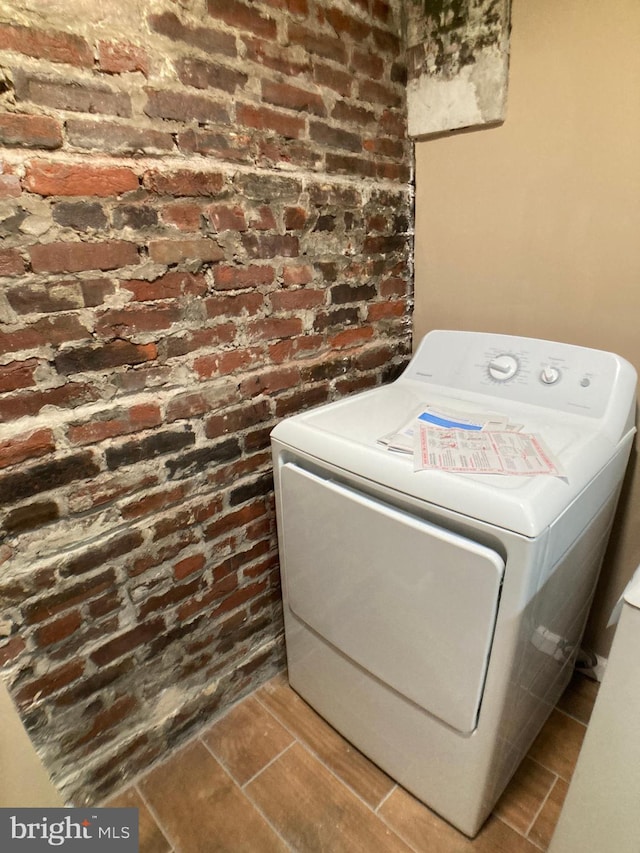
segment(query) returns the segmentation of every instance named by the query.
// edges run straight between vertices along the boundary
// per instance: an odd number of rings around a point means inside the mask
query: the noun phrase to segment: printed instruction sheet
[[[522,425],[513,423],[502,414],[456,410],[424,403],[398,431],[382,436],[378,441],[392,451],[413,455],[415,470],[437,469],[458,473],[493,474],[520,476],[534,476],[541,475],[564,476],[559,465],[539,434],[522,433]]]

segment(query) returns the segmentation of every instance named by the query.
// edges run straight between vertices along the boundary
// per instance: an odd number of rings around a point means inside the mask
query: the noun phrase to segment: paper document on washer
[[[448,429],[429,425],[419,422],[415,436],[414,461],[415,470],[435,469],[458,473],[495,474],[521,476],[542,475],[564,476],[539,435],[507,431]]]
[[[476,412],[465,412],[448,408],[436,407],[429,404],[423,404],[412,416],[410,420],[397,431],[381,437],[378,441],[383,444],[389,449],[410,454],[414,452],[416,430],[419,424],[430,425],[438,428],[457,429],[473,432],[490,429],[497,430],[518,430],[520,426],[509,424],[507,418],[500,414]]]

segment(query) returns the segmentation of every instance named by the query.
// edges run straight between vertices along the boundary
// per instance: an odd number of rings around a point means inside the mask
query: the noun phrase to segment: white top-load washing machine
[[[342,734],[397,781],[466,834],[476,834],[568,682],[588,613],[634,435],[636,372],[628,362],[613,354],[559,343],[483,333],[436,331],[426,335],[404,373],[394,383],[285,419],[272,432],[288,670],[291,686]],[[422,411],[462,412],[503,416],[513,429],[540,437],[558,462],[562,475],[513,476],[415,469],[412,455],[391,451],[379,441]]]

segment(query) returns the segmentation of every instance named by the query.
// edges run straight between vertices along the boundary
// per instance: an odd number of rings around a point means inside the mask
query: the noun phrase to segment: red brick
[[[72,512],[80,512],[112,502],[137,491],[154,487],[159,483],[156,474],[145,474],[144,476],[138,477],[130,475],[104,479],[100,478],[95,482],[75,489],[73,494],[69,498],[69,504]]]
[[[237,89],[244,88],[248,78],[246,73],[215,63],[191,57],[182,57],[174,63],[177,71],[178,77],[183,84],[200,89],[212,88],[221,90],[230,94],[235,94]]]
[[[299,338],[284,340],[269,345],[269,355],[272,362],[279,364],[295,358],[301,358],[316,355],[326,349],[326,345],[323,336],[318,334],[306,336]]]
[[[204,296],[207,291],[207,284],[203,274],[194,274],[187,272],[169,272],[153,281],[137,280],[121,281],[121,288],[130,291],[136,301],[152,301],[161,299],[176,298],[187,295],[194,296]]]
[[[399,112],[395,112],[392,110],[384,110],[380,118],[380,126],[383,132],[402,138],[406,137],[407,131],[406,118]]]
[[[358,86],[360,99],[366,103],[377,104],[387,107],[400,107],[403,102],[402,95],[387,85],[374,80],[360,80]]]
[[[171,133],[146,127],[139,127],[104,119],[85,120],[81,119],[68,119],[66,123],[66,132],[69,143],[73,146],[84,149],[96,149],[113,154],[117,154],[164,153],[173,149],[174,143]]]
[[[21,189],[20,180],[16,175],[0,173],[0,197],[19,197],[21,194]],[[0,171],[3,165],[0,162]]]
[[[352,89],[353,77],[352,73],[336,69],[323,63],[314,63],[314,81],[320,85],[329,88],[345,97],[350,97]]]
[[[101,441],[115,436],[124,435],[161,425],[162,421],[160,409],[156,404],[142,404],[132,407],[128,410],[108,410],[102,413],[94,414],[88,423],[80,424],[73,424],[68,427],[67,434],[69,441],[75,445],[84,445]]]
[[[181,605],[178,610],[178,619],[185,620],[189,618],[198,612],[207,608],[214,602],[237,588],[238,581],[234,574],[228,574],[215,583],[204,593],[197,596]]]
[[[204,239],[178,240],[153,240],[149,242],[149,255],[154,262],[167,265],[176,264],[189,260],[210,261],[218,261],[224,257],[224,252],[214,240]]]
[[[0,115],[0,144],[32,148],[56,149],[62,146],[62,130],[60,122],[47,116],[23,115],[9,113]]]
[[[305,209],[300,207],[290,207],[285,209],[284,217],[285,227],[288,230],[299,230],[305,227],[307,219],[307,213]]]
[[[124,365],[134,365],[153,360],[157,357],[157,348],[155,344],[134,344],[124,340],[113,340],[101,346],[94,346],[64,349],[55,357],[54,362],[58,373],[66,375],[91,371],[101,371]]]
[[[177,145],[182,152],[190,154],[195,153],[215,157],[220,160],[248,163],[253,162],[253,157],[251,149],[251,134],[243,132],[227,127],[224,133],[220,131],[196,129],[191,128],[177,134]]]
[[[13,26],[5,24],[0,24],[0,49],[13,50],[35,58],[64,63],[82,67],[91,67],[93,63],[93,53],[88,43],[82,37],[59,31],[44,31],[25,26]]]
[[[362,106],[356,106],[338,99],[330,116],[337,121],[344,123],[350,123],[360,127],[375,126],[377,122],[375,113],[371,110],[367,109]]]
[[[316,92],[311,92],[286,83],[279,83],[267,80],[263,80],[261,85],[263,101],[278,106],[302,112],[309,112],[319,116],[326,116],[326,110],[322,97]]]
[[[245,267],[240,267],[220,265],[214,269],[215,288],[222,290],[231,290],[242,289],[271,284],[275,279],[275,272],[272,266],[266,265],[252,265]]]
[[[18,691],[15,698],[19,705],[28,705],[42,698],[46,698],[81,677],[84,672],[84,662],[79,660],[69,662],[56,669],[48,671],[45,675],[21,687]]]
[[[247,331],[250,338],[256,340],[266,340],[270,339],[291,337],[302,333],[302,320],[295,318],[270,318],[258,321],[255,321],[248,325]]]
[[[75,165],[42,161],[30,161],[26,167],[26,175],[23,183],[25,188],[34,193],[45,196],[90,196],[105,197],[116,196],[138,188],[139,182],[137,175],[129,168],[116,166],[102,167],[87,165]]]
[[[385,63],[381,56],[372,52],[366,52],[354,50],[352,54],[352,65],[355,70],[360,72],[371,79],[380,79],[384,73]]]
[[[0,249],[0,276],[13,276],[20,275],[25,272],[25,263],[20,253],[17,249]]]
[[[178,336],[173,335],[165,341],[162,348],[164,357],[168,359],[181,356],[202,348],[219,348],[221,344],[228,344],[233,342],[236,334],[236,326],[232,323],[220,323],[214,327],[201,329]]]
[[[157,331],[170,328],[172,324],[180,321],[183,317],[183,310],[173,301],[153,306],[149,306],[142,304],[132,304],[120,309],[110,309],[104,312],[98,319],[96,325],[96,332],[106,337],[120,337],[124,335],[129,336],[143,332]],[[155,345],[151,344],[149,345],[155,349]]]
[[[120,723],[135,712],[139,706],[139,701],[133,696],[121,696],[101,711],[92,715],[90,728],[81,736],[71,741],[69,746],[74,749],[84,744],[91,743],[93,752],[96,745],[106,738],[103,737]]]
[[[221,353],[217,358],[217,369],[220,375],[227,375],[254,365],[261,354],[261,351],[255,348],[247,349],[225,353]]]
[[[238,104],[236,108],[236,119],[239,124],[260,130],[271,130],[286,138],[297,139],[303,136],[305,129],[305,121],[302,117],[292,116],[263,107],[246,104]]]
[[[247,505],[240,509],[220,517],[205,529],[204,533],[206,540],[214,540],[235,530],[240,531],[250,522],[262,517],[267,511],[266,501],[262,500]]]
[[[290,234],[280,235],[274,235],[250,234],[244,234],[242,238],[242,243],[249,257],[253,259],[268,259],[276,257],[284,257],[289,258],[299,256],[299,241],[297,237]]]
[[[285,265],[283,268],[283,282],[285,286],[291,286],[309,284],[313,279],[313,269],[308,265],[298,265],[300,266]]]
[[[110,270],[137,264],[139,260],[136,244],[124,241],[110,241],[99,243],[67,242],[57,242],[32,246],[29,250],[32,269],[36,272],[77,272],[85,270]]]
[[[250,227],[255,230],[274,230],[277,226],[275,216],[272,210],[267,206],[262,206],[250,216]]]
[[[213,614],[216,617],[223,613],[229,612],[246,603],[257,596],[267,588],[268,583],[268,579],[255,582],[237,590],[228,596],[214,609]]]
[[[149,191],[161,195],[177,196],[181,197],[216,196],[224,189],[225,180],[222,173],[211,171],[207,172],[196,170],[179,170],[171,172],[153,169],[145,172],[142,178],[142,184]]]
[[[193,573],[202,571],[206,564],[205,555],[198,553],[185,558],[174,565],[174,575],[176,579],[181,580]]]
[[[247,227],[244,211],[239,205],[232,206],[228,205],[217,204],[207,207],[207,214],[212,225],[215,231],[220,232],[229,230],[236,231],[245,231]]]
[[[264,38],[275,40],[277,33],[277,26],[275,21],[259,13],[253,6],[242,3],[237,0],[208,0],[207,7],[208,14],[235,28],[246,30]]]
[[[275,402],[275,413],[276,417],[281,418],[328,401],[329,391],[328,385],[320,385],[311,387],[280,398]]]
[[[163,509],[182,500],[185,496],[183,487],[180,486],[175,488],[146,495],[142,498],[124,505],[121,510],[122,518],[127,519],[138,518]]]
[[[99,666],[103,666],[130,651],[152,640],[165,630],[164,622],[160,617],[145,623],[141,624],[112,639],[96,650],[90,656],[92,661]]]
[[[16,636],[11,638],[6,642],[0,644],[0,666],[4,666],[8,663],[17,658],[25,650],[26,646],[25,641],[20,637]]]
[[[211,122],[228,126],[230,119],[226,106],[203,95],[195,95],[167,90],[159,90],[145,89],[147,101],[144,111],[147,116],[186,122],[196,121],[202,123]]]
[[[161,208],[160,213],[163,222],[176,227],[182,231],[200,231],[202,226],[203,208],[199,205],[195,203],[184,203],[179,202],[165,205]]]
[[[345,14],[340,10],[334,7],[331,7],[325,10],[325,15],[327,20],[338,35],[342,36],[346,35],[350,37],[356,42],[365,42],[371,31],[370,25],[365,22]]]
[[[14,331],[0,332],[0,355],[26,349],[32,349],[65,342],[83,339],[89,337],[88,330],[80,322],[78,317],[74,314],[62,314],[53,318],[43,319]]]
[[[270,300],[274,311],[290,311],[311,309],[323,304],[326,297],[324,291],[313,290],[305,288],[296,290],[282,291],[271,294]]]
[[[147,52],[139,46],[128,42],[98,40],[98,64],[102,71],[115,74],[139,71],[148,76],[150,64]]]
[[[374,303],[369,305],[367,310],[368,314],[368,319],[374,322],[387,319],[396,319],[404,316],[407,310],[406,305],[404,301],[387,301],[382,303]]]
[[[310,62],[307,56],[298,56],[292,51],[287,52],[281,45],[258,38],[247,37],[244,41],[247,59],[279,72],[285,76],[293,78],[299,75],[307,73],[310,69]]]
[[[337,349],[346,348],[360,345],[365,343],[373,337],[373,329],[370,327],[364,327],[362,328],[351,328],[338,333],[331,338],[330,342],[332,346]]]
[[[201,416],[211,411],[212,407],[212,400],[210,396],[205,393],[193,392],[185,392],[177,396],[168,403],[166,407],[166,422],[173,422],[180,419],[184,419]],[[227,389],[216,394],[215,401],[216,405],[226,404],[235,398],[235,389]]]
[[[14,361],[0,367],[0,393],[9,392],[33,386],[35,383],[34,373],[39,363],[35,358],[23,361]]]
[[[56,643],[66,638],[75,632],[79,628],[82,623],[82,617],[79,610],[73,610],[56,621],[48,623],[37,630],[35,635],[38,646],[43,647]]]
[[[52,78],[17,69],[14,73],[14,84],[17,101],[27,101],[51,109],[96,114],[104,114],[123,117],[130,117],[132,113],[131,100],[128,93],[116,91],[104,85],[78,85],[56,77]]]
[[[0,467],[7,467],[31,459],[43,456],[54,451],[55,447],[55,442],[52,431],[48,429],[40,429],[29,434],[11,439],[6,439],[0,442]]]
[[[359,370],[371,370],[382,366],[388,364],[393,355],[393,351],[390,346],[384,345],[361,353],[356,359],[356,364]]]
[[[347,56],[347,49],[342,40],[334,36],[330,36],[291,21],[288,24],[288,33],[289,43],[302,46],[307,52],[321,56],[346,66]]]
[[[7,421],[39,414],[45,406],[55,406],[61,408],[71,408],[93,402],[99,397],[99,390],[92,386],[84,383],[71,382],[61,386],[40,391],[27,392],[0,400],[0,421]]]
[[[170,12],[165,12],[155,15],[150,15],[148,19],[151,30],[176,41],[182,41],[205,52],[209,55],[218,54],[233,58],[237,57],[236,40],[235,35],[208,27],[191,27],[183,24],[176,15]]]
[[[252,292],[220,297],[212,297],[206,300],[207,317],[211,319],[239,316],[243,314],[253,315],[259,312],[264,304],[264,299],[261,293]]]
[[[215,414],[208,418],[205,424],[205,434],[207,438],[218,438],[224,435],[240,431],[269,419],[270,416],[268,402],[264,400],[245,405],[240,408],[228,410],[221,414]]]
[[[378,49],[386,53],[391,53],[394,57],[398,55],[400,48],[400,40],[398,36],[386,30],[374,27],[372,29],[375,44]]]
[[[297,386],[301,382],[300,372],[297,367],[281,367],[250,376],[240,384],[240,391],[243,396],[252,397],[262,394],[271,395],[283,390]]]

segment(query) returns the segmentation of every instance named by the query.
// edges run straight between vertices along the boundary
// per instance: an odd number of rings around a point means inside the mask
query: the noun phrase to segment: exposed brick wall
[[[411,152],[405,133],[405,76],[396,11],[384,0],[199,0],[78,3],[42,5],[0,2],[0,520],[4,534],[0,546],[0,662],[28,728],[55,779],[75,803],[94,802],[192,732],[198,725],[284,664],[269,444],[269,431],[282,416],[389,380],[406,360],[410,346]]]

